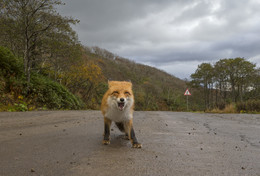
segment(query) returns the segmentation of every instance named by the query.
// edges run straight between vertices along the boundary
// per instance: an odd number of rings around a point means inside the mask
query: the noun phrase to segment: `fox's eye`
[[[117,91],[115,91],[111,94],[119,94],[119,92]]]
[[[132,95],[130,93],[126,91],[125,94],[128,95]]]

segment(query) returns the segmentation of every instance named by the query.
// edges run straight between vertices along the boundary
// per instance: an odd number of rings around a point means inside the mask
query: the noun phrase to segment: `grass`
[[[204,111],[207,113],[240,113],[255,114],[260,114],[260,112],[255,110],[251,111],[253,110],[250,111],[250,110],[245,111],[247,110],[241,110],[234,104],[228,104],[228,106],[227,104],[223,110],[221,110],[217,108],[212,109]]]
[[[206,110],[205,112],[210,113],[238,113],[234,104],[228,104],[228,106],[227,104],[223,110],[218,109],[220,108],[215,108],[210,110]]]

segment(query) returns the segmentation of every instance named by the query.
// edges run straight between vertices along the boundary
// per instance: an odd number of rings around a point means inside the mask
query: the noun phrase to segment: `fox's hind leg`
[[[133,149],[134,148],[141,148],[142,146],[137,140],[136,135],[135,137],[135,133],[133,127],[133,122],[131,119],[129,122],[125,123],[125,130],[127,130],[129,139],[131,141]]]
[[[104,118],[104,135],[103,144],[106,145],[110,144],[110,134],[111,120],[110,120],[105,117]]]
[[[128,140],[129,139],[127,129],[126,131],[124,122],[117,122],[115,123],[118,128],[121,132],[125,133],[125,139]]]

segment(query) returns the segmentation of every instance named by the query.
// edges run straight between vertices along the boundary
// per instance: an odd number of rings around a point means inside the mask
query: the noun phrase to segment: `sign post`
[[[188,110],[188,96],[192,95],[191,94],[187,88],[184,94],[186,97],[187,104],[186,102],[187,106],[187,112]]]

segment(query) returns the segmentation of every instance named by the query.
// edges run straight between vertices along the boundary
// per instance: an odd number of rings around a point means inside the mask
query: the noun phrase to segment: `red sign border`
[[[184,94],[186,96],[190,96],[191,94],[187,88]],[[188,94],[185,93],[188,91]]]

